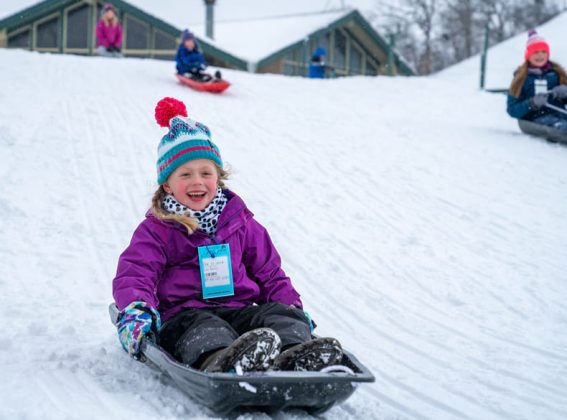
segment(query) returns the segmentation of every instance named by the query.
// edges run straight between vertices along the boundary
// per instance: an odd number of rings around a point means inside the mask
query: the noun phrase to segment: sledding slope
[[[187,102],[191,117],[209,124],[225,159],[234,166],[231,187],[243,196],[260,221],[267,226],[308,309],[319,325],[318,334],[336,336],[375,372],[377,383],[361,387],[349,401],[328,412],[328,419],[564,419],[567,415],[567,304],[567,165],[567,149],[521,135],[504,113],[504,97],[455,88],[453,82],[424,78],[354,78],[322,81],[225,71],[233,86],[222,96],[197,93],[176,83],[171,63],[136,59],[112,60],[0,50],[0,232],[0,292],[4,325],[0,349],[0,418],[97,418],[207,418],[211,414],[142,365],[129,359],[121,350],[106,311],[117,259],[145,212],[154,189],[155,151],[163,131],[152,120],[154,104],[163,96],[175,96]],[[303,418],[297,411],[281,417]],[[242,418],[268,418],[261,415],[246,415]]]

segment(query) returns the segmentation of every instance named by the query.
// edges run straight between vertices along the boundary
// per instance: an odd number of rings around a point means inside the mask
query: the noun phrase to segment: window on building
[[[286,75],[290,76],[294,75],[294,65],[287,61],[285,61],[283,67],[283,74]]]
[[[84,49],[88,48],[88,38],[89,16],[89,8],[88,4],[72,10],[67,14],[66,43],[66,48],[73,48]]]
[[[42,23],[37,26],[37,35],[36,46],[39,48],[58,48],[60,43],[59,36],[59,16]]]
[[[306,50],[304,46],[302,44],[302,46],[298,48],[294,51],[297,71],[296,75],[306,75],[306,69],[309,64],[310,57],[308,54],[306,57]],[[308,50],[307,53],[309,53]]]
[[[149,49],[149,43],[150,29],[148,25],[126,14],[126,48],[129,49],[145,50]]]
[[[30,49],[31,45],[31,30],[26,30],[13,35],[8,35],[8,48],[21,48]]]
[[[177,48],[177,38],[158,30],[156,30],[154,36],[154,41],[155,49],[160,50],[172,50]]]
[[[338,69],[344,69],[346,66],[346,38],[340,30],[336,30],[335,33],[334,52],[333,61],[333,65]]]
[[[312,38],[310,41],[309,48],[309,54],[308,58],[310,61],[316,49],[320,48],[324,48],[326,52],[327,56],[325,58],[326,61],[330,60],[328,56],[329,52],[329,34],[324,35],[326,36],[320,36],[316,38]]]
[[[321,39],[322,46],[326,49],[328,55],[330,51],[331,37],[331,33],[329,32],[325,34],[324,38]]]
[[[362,72],[362,64],[363,56],[361,52],[351,43],[351,46],[349,60],[349,69],[350,73],[355,74],[361,74]]]
[[[378,75],[378,69],[376,65],[367,58],[366,65],[366,75],[370,76],[374,76]]]

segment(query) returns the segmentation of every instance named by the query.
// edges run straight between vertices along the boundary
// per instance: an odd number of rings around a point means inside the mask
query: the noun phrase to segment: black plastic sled
[[[543,138],[551,142],[557,143],[561,143],[567,146],[567,133],[563,132],[552,127],[539,124],[529,121],[519,119],[518,124],[520,129],[523,133]]]
[[[345,350],[341,365],[322,372],[290,372],[283,371],[249,372],[238,375],[234,373],[208,373],[194,369],[178,361],[151,340],[144,340],[142,347],[141,361],[147,363],[170,377],[181,390],[194,400],[221,415],[226,415],[235,410],[259,410],[271,413],[291,408],[304,410],[311,414],[321,414],[336,404],[345,401],[355,390],[360,382],[374,382],[375,378],[366,367]],[[114,303],[109,306],[110,317],[113,324],[117,319],[119,312]]]

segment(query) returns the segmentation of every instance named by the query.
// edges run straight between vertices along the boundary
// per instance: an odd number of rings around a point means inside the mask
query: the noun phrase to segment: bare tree
[[[398,49],[403,51],[404,55],[414,66],[419,74],[430,74],[434,67],[434,29],[438,0],[404,0],[398,5],[394,6],[386,2],[378,2],[377,11],[369,17],[376,26],[386,27],[381,31],[395,36]]]
[[[485,25],[488,24],[491,31],[491,40],[493,43],[497,43],[501,42],[507,38],[511,32],[510,28],[512,20],[510,13],[510,2],[507,0],[484,0],[480,2],[481,13],[484,17]]]
[[[479,0],[447,0],[445,8],[441,15],[442,24],[451,42],[455,61],[459,61],[477,53],[480,47],[480,40],[482,35],[483,21],[480,11],[481,9]]]
[[[437,0],[405,0],[406,5],[410,7],[413,11],[410,15],[417,26],[424,36],[424,51],[418,64],[418,68],[421,74],[428,74],[432,72],[433,66],[433,49],[432,44],[433,26],[436,15],[436,10]]]
[[[476,54],[482,49],[485,27],[489,28],[489,41],[491,45],[498,43],[514,35],[540,25],[567,8],[567,0],[402,0],[395,3],[387,0],[376,0],[376,10],[369,17],[373,25],[382,33],[395,35],[397,49],[416,70],[420,74],[428,74]]]

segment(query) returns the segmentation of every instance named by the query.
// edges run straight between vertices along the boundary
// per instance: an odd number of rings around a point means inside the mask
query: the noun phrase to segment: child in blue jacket
[[[507,113],[514,118],[531,121],[535,123],[551,127],[567,133],[567,116],[545,106],[549,104],[563,108],[567,101],[567,72],[558,64],[549,60],[550,50],[548,43],[532,29],[528,34],[524,63],[517,69],[509,90],[507,102]]]
[[[325,60],[326,52],[325,48],[320,47],[315,50],[313,54],[311,61],[309,65],[309,78],[325,78],[326,70],[331,68],[327,66]]]
[[[204,55],[199,48],[197,42],[193,33],[186,29],[181,33],[181,43],[178,48],[176,56],[176,67],[178,74],[200,81],[209,81],[213,77],[205,72],[207,66]],[[217,79],[221,79],[220,72],[216,71],[215,76]]]

